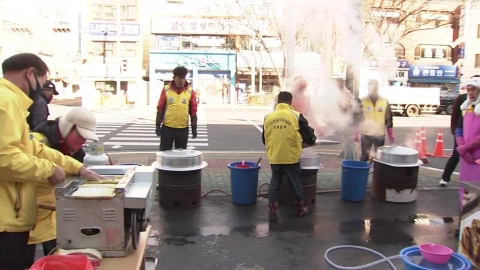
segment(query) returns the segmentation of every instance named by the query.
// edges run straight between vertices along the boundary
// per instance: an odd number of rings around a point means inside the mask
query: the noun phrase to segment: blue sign
[[[150,55],[150,64],[153,69],[164,69],[171,70],[178,66],[184,66],[191,70],[195,69],[200,70],[221,70],[225,71],[232,70],[236,70],[236,57],[235,53],[230,53],[226,52],[222,53],[210,52],[183,52],[161,51],[156,52],[151,50]]]
[[[408,61],[400,60],[396,61],[389,61],[388,66],[390,68],[409,69],[410,67],[410,65]],[[374,60],[364,60],[363,65],[366,67],[378,67],[378,61]]]
[[[91,35],[105,35],[110,36],[110,35],[114,36],[117,35],[117,24],[115,23],[90,23],[89,28]],[[120,36],[139,36],[141,35],[141,31],[140,24],[123,23],[121,24],[120,25]],[[95,29],[98,31],[93,31],[91,30]]]
[[[463,42],[459,44],[458,47],[458,59],[465,59],[465,43]]]
[[[410,67],[409,74],[409,78],[438,78],[436,79],[445,78],[458,78],[458,67],[454,65],[414,65]]]

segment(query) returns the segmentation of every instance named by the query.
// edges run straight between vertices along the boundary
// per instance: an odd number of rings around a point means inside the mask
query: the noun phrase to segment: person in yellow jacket
[[[300,163],[303,143],[314,146],[316,139],[313,128],[310,127],[306,118],[299,112],[294,110],[291,105],[293,98],[291,92],[280,92],[277,97],[278,103],[276,110],[265,117],[264,122],[262,136],[262,141],[265,145],[268,158],[271,165],[272,174],[270,183],[268,196],[269,202],[269,220],[274,222],[277,218],[276,211],[277,210],[281,181],[285,174],[290,184],[292,191],[298,216],[304,216],[309,210],[303,205],[303,195],[301,179],[301,172]]]
[[[64,180],[66,172],[79,175],[85,178],[100,179],[97,174],[85,168],[83,164],[54,150],[35,140],[31,134],[27,123],[28,109],[32,104],[34,99],[47,79],[48,67],[38,56],[28,53],[22,53],[9,57],[2,63],[3,77],[0,81],[0,121],[2,128],[0,134],[0,270],[25,270],[25,257],[27,252],[29,233],[35,226],[37,214],[36,189],[37,185],[54,185]]]
[[[370,151],[373,145],[375,152],[379,146],[384,146],[385,142],[385,136],[387,133],[390,143],[394,143],[393,124],[393,116],[390,105],[387,99],[379,95],[379,83],[375,80],[370,80],[368,84],[368,95],[361,100],[361,106],[363,113],[363,117],[360,119],[361,123],[355,132],[355,141],[361,143],[361,154],[360,161],[369,161]]]
[[[76,160],[83,163],[85,153],[82,148],[87,140],[94,141],[98,141],[98,137],[95,133],[96,125],[96,118],[90,111],[82,107],[78,107],[69,111],[63,116],[55,120],[50,120],[42,123],[35,128],[32,134],[38,141],[62,153],[67,156],[70,156]],[[42,244],[45,257],[53,251],[57,245],[56,238],[56,219],[55,212],[51,210],[39,207],[37,214],[37,220],[34,230],[30,232],[28,245],[27,258],[27,268],[31,267],[34,263],[37,244]],[[54,186],[38,184],[37,189],[37,202],[41,205],[46,205],[55,206],[55,201]]]
[[[186,149],[187,147],[189,130],[188,125],[189,115],[190,119],[193,139],[197,138],[197,102],[195,92],[186,80],[188,72],[187,68],[183,67],[176,67],[173,71],[173,80],[170,84],[166,85],[162,91],[157,107],[156,128],[156,135],[160,137],[160,151],[172,150],[174,144],[176,149]]]

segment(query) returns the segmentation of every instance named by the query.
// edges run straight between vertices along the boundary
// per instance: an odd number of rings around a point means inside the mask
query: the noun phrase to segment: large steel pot
[[[320,164],[320,156],[318,152],[311,150],[304,149],[301,156],[301,160],[300,165],[302,169],[320,169],[321,165]]]
[[[174,171],[189,171],[202,169],[206,167],[207,163],[203,161],[202,153],[200,151],[190,150],[185,150],[181,149],[177,150],[164,151],[157,153],[157,159],[154,166],[161,170]]]
[[[399,146],[383,146],[378,148],[376,155],[375,161],[380,162],[386,164],[402,166],[408,165],[413,166],[419,166],[419,154],[417,150],[405,147]]]

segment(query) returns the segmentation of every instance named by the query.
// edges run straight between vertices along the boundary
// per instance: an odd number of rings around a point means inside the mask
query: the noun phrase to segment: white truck
[[[380,95],[388,99],[388,101],[391,105],[392,111],[394,115],[404,115],[408,117],[414,117],[418,116],[422,113],[435,113],[440,105],[440,88],[420,88],[412,87],[392,86],[380,88]]]

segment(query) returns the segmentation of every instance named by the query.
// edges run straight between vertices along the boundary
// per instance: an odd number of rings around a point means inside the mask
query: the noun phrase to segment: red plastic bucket
[[[236,167],[234,168],[251,168],[253,167],[249,165],[239,164],[234,166]]]

